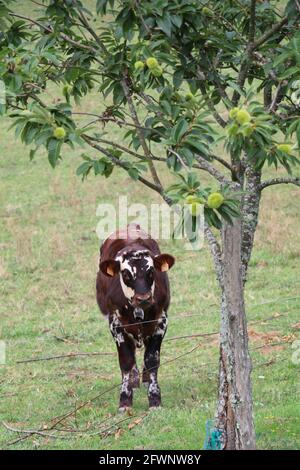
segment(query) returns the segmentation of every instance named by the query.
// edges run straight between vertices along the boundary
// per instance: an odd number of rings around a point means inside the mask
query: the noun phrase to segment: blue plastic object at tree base
[[[204,446],[204,450],[221,450],[222,448],[222,432],[221,430],[214,427],[213,422],[212,420],[208,420],[207,422],[206,420],[206,434]]]

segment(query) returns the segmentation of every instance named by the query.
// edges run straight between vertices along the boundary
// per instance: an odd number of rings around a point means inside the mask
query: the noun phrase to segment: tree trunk
[[[261,194],[259,187],[261,180],[261,171],[253,169],[252,166],[248,165],[246,171],[246,177],[245,194],[242,201],[242,230],[241,253],[243,276],[243,283],[245,284],[247,275],[247,271],[252,252],[255,234],[258,222],[259,210]]]
[[[224,224],[222,231],[223,259],[222,268],[222,285],[220,351],[219,399],[216,418],[216,427],[222,431],[222,449],[255,449],[255,436],[252,412],[252,396],[250,376],[251,372],[251,361],[248,348],[248,339],[244,301],[244,292],[241,256],[241,219],[234,219],[233,225]]]

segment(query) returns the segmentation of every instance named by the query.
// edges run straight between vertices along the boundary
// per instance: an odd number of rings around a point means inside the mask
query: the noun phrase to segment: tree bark
[[[232,449],[255,449],[255,436],[252,412],[251,367],[251,361],[248,348],[248,339],[244,298],[244,292],[243,273],[241,259],[242,240],[241,225],[241,219],[234,219],[233,225],[224,224],[222,231],[223,259],[223,274],[221,312],[220,351],[219,397],[216,418],[216,427],[222,431],[222,448],[227,450]]]
[[[256,170],[250,165],[248,165],[245,174],[246,178],[245,183],[245,189],[246,193],[243,198],[241,210],[242,216],[242,230],[241,251],[241,255],[243,282],[245,284],[247,276],[248,265],[251,257],[254,242],[254,238],[258,222],[260,201],[261,197],[260,183],[261,183],[261,170]]]

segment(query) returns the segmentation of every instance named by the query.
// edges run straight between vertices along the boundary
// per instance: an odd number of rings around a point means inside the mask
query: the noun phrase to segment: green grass
[[[99,312],[95,299],[95,280],[100,242],[95,232],[97,222],[96,209],[100,202],[117,202],[118,194],[128,195],[129,203],[142,202],[148,206],[153,202],[159,202],[157,195],[141,185],[136,184],[121,171],[116,171],[109,180],[91,177],[84,184],[74,174],[80,162],[80,150],[72,151],[65,149],[63,163],[54,171],[50,168],[45,155],[38,155],[33,163],[28,161],[29,150],[14,140],[13,132],[8,131],[8,121],[4,119],[0,125],[1,144],[0,167],[0,338],[7,343],[7,364],[0,367],[0,448],[26,449],[201,449],[204,443],[206,420],[213,418],[216,404],[218,348],[217,337],[167,340],[171,337],[216,331],[219,325],[219,293],[207,245],[199,252],[184,251],[180,243],[161,241],[162,250],[175,254],[178,263],[170,273],[172,293],[169,328],[162,350],[161,366],[159,374],[164,406],[159,410],[148,412],[146,391],[143,387],[135,393],[133,415],[126,420],[117,411],[120,376],[116,355],[79,357],[21,364],[16,362],[28,358],[67,354],[73,352],[116,352],[106,321]],[[246,291],[251,353],[254,365],[253,376],[254,411],[258,448],[287,449],[299,448],[299,408],[296,403],[299,390],[299,366],[293,364],[291,343],[297,336],[300,303],[299,292],[299,187],[277,186],[264,191],[260,220]],[[9,447],[8,443],[18,438],[18,434],[6,430],[3,421],[13,428],[36,429],[51,425],[52,419],[70,411],[82,403],[103,393],[63,422],[65,428],[84,432],[60,432],[63,437],[55,439],[36,435]],[[82,104],[88,110],[97,109],[98,98],[92,96]],[[169,182],[169,176],[164,168],[160,167],[163,180]],[[198,348],[190,354],[183,355],[198,344]],[[110,139],[118,139],[108,128]],[[261,349],[254,349],[268,343],[272,344]],[[274,315],[274,321],[263,321]],[[137,362],[143,359],[140,351]]]
[[[116,171],[110,180],[91,177],[84,184],[73,174],[80,160],[77,152],[66,151],[63,163],[53,172],[44,156],[39,156],[33,163],[29,162],[26,149],[16,142],[5,120],[1,126],[2,138],[1,167],[1,279],[1,339],[7,343],[7,364],[0,367],[0,419],[15,428],[37,429],[83,402],[115,385],[115,389],[84,407],[63,424],[75,429],[87,429],[89,433],[62,433],[67,439],[55,439],[34,436],[15,444],[16,448],[178,449],[195,449],[203,446],[206,420],[213,417],[217,386],[217,341],[215,337],[202,339],[196,351],[160,367],[160,379],[164,408],[148,413],[146,391],[143,387],[136,392],[132,418],[111,427],[123,418],[117,413],[119,370],[116,356],[90,356],[22,364],[15,362],[27,358],[66,354],[72,352],[115,352],[115,347],[106,322],[96,307],[94,287],[99,245],[95,230],[97,224],[96,209],[99,202],[116,201],[118,192],[129,195],[129,201],[150,203],[159,199],[141,185],[136,185],[122,172]],[[265,192],[262,203],[262,211],[246,294],[251,347],[290,340],[295,337],[300,303],[298,295],[300,249],[297,240],[300,224],[297,210],[299,189],[292,187],[276,187]],[[299,387],[297,366],[292,364],[290,343],[251,351],[254,363],[253,380],[256,430],[259,448],[298,448],[299,418],[295,399]],[[173,336],[218,330],[218,291],[209,252],[206,246],[199,252],[183,251],[181,244],[162,241],[163,250],[176,254],[177,264],[170,274],[173,297],[170,312],[170,325],[166,339]],[[199,343],[199,338],[163,342],[162,364],[188,351]],[[0,425],[1,446],[7,448],[7,443],[18,437]],[[283,314],[273,321],[251,324],[276,314]],[[109,433],[103,436],[87,436],[108,427]],[[141,415],[143,420],[131,428],[131,424]]]

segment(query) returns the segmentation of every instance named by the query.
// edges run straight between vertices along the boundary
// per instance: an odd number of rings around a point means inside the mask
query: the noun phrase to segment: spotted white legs
[[[160,389],[157,378],[159,365],[160,365],[160,353],[161,345],[162,341],[167,329],[167,315],[165,311],[158,323],[154,334],[146,339],[145,344],[146,348],[144,358],[143,382],[148,382],[148,393],[149,407],[156,407],[160,406],[161,402],[161,394]]]
[[[117,346],[120,367],[122,375],[122,383],[120,393],[120,399],[119,410],[124,411],[132,406],[133,394],[133,389],[139,387],[139,373],[136,365],[135,352],[136,347],[133,340],[125,333],[118,317],[115,314],[110,321],[110,329]]]

